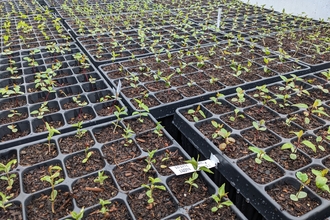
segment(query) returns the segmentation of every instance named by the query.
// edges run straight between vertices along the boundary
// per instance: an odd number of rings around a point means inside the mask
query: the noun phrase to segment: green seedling
[[[110,177],[106,176],[108,175],[104,175],[104,171],[98,171],[98,177],[94,179],[95,184],[96,183],[100,183],[98,184],[103,185],[105,180]]]
[[[157,161],[153,158],[154,156],[154,155],[157,150],[151,150],[153,151],[148,151],[148,155],[146,159],[145,160],[147,163],[146,167],[142,170],[146,173],[151,169],[152,165],[152,163],[154,163]]]
[[[188,110],[188,114],[192,116],[194,121],[197,122],[199,121],[199,119],[197,115],[198,113],[205,119],[206,117],[204,113],[200,108],[200,105],[198,105],[196,109],[197,110],[191,109]]]
[[[156,127],[154,131],[152,132],[158,135],[158,137],[164,136],[163,135],[163,133],[162,129],[164,128],[161,124],[161,122],[157,122],[156,125]]]
[[[132,117],[134,115],[139,115],[138,121],[142,123],[144,122],[142,121],[144,121],[142,117],[147,117],[149,112],[149,110],[148,106],[144,104],[142,100],[139,100],[135,98],[134,99],[138,104],[138,108],[142,110],[143,111],[136,111],[132,113]]]
[[[107,209],[106,205],[112,204],[111,203],[111,202],[107,200],[99,199],[99,204],[103,207],[98,211],[101,213],[106,216],[110,215],[109,214],[109,211],[111,210]]]
[[[229,200],[227,194],[229,194],[225,192],[225,183],[221,185],[218,190],[218,194],[213,194],[212,196],[213,200],[218,204],[216,206],[212,207],[211,211],[213,212],[217,212],[220,209],[226,206],[228,207],[234,204]]]
[[[232,102],[237,102],[241,104],[245,102],[246,98],[244,96],[244,90],[242,90],[239,86],[236,90],[237,95],[238,96],[231,99]]]
[[[305,187],[303,186],[306,185],[310,182],[310,180],[307,174],[306,173],[298,172],[297,171],[296,176],[301,182],[302,183],[300,187],[299,188],[298,192],[296,194],[292,194],[290,195],[290,199],[293,201],[299,201],[297,200],[302,199],[306,197],[307,197],[307,193],[301,190]]]
[[[192,165],[195,171],[192,174],[189,178],[189,179],[184,182],[189,185],[189,189],[188,192],[190,193],[192,189],[192,187],[198,188],[198,186],[195,182],[198,178],[199,175],[198,175],[197,171],[200,170],[204,170],[202,171],[207,172],[213,174],[213,172],[208,168],[204,166],[199,167],[198,165],[199,155],[198,156],[196,161],[194,157],[193,156],[190,160],[184,161],[187,163]]]
[[[295,146],[290,143],[286,143],[282,145],[281,150],[283,150],[290,149],[291,151],[290,155],[290,159],[295,160],[297,159],[297,148]]]
[[[46,112],[49,112],[48,105],[47,107],[48,102],[45,102],[41,104],[40,108],[31,112],[31,115],[37,115],[37,117],[38,119],[42,119],[43,117]]]
[[[311,114],[317,114],[318,116],[323,115],[330,117],[324,110],[324,107],[322,107],[322,101],[320,99],[316,99],[311,107],[306,104],[302,103],[297,104],[293,104],[293,106],[294,106],[305,109],[304,114],[305,118],[304,120],[305,124],[310,124],[310,120]]]
[[[223,94],[217,93],[216,97],[210,97],[210,98],[213,102],[213,103],[217,105],[221,105],[222,103],[218,101],[219,98],[225,96]]]
[[[152,208],[154,204],[154,201],[153,192],[156,188],[157,189],[161,190],[166,191],[166,190],[165,186],[161,185],[156,185],[157,183],[161,183],[161,182],[160,178],[156,178],[150,177],[149,178],[150,185],[142,184],[141,186],[146,188],[147,189],[146,194],[149,199],[148,198],[148,203],[150,206],[150,208]]]
[[[115,117],[116,115],[116,120],[113,122],[111,123],[114,124],[113,134],[114,133],[115,133],[117,128],[122,126],[119,125],[119,123],[121,119],[121,115],[127,115],[127,112],[125,112],[125,108],[124,106],[120,108],[119,106],[115,105],[116,111],[114,113]]]
[[[7,181],[8,185],[6,188],[7,191],[9,191],[11,190],[14,183],[14,179],[15,179],[17,175],[15,174],[11,174],[9,173],[11,169],[17,162],[17,160],[15,159],[13,159],[6,164],[0,163],[0,172],[5,172],[5,175],[0,177],[1,180],[3,180]]]
[[[248,149],[257,154],[256,158],[255,159],[256,164],[261,164],[263,160],[263,159],[269,162],[274,162],[274,160],[267,155],[266,152],[258,148],[253,146],[249,146],[249,148]],[[256,170],[256,167],[255,168]]]
[[[46,127],[48,131],[48,137],[47,135],[48,145],[48,153],[50,153],[51,142],[50,142],[52,137],[56,134],[60,134],[60,132],[52,126],[47,123],[49,122],[45,122]]]
[[[50,197],[51,205],[52,212],[55,213],[55,200],[57,196],[57,191],[54,186],[64,181],[64,179],[63,178],[59,178],[62,168],[58,166],[49,166],[48,171],[49,175],[47,175],[41,178],[41,181],[45,181],[49,183],[50,183],[52,189]],[[54,171],[56,172],[53,172]]]
[[[75,220],[79,220],[83,219],[84,212],[84,208],[83,206],[79,213],[77,213],[74,211],[71,212],[70,215],[71,213],[71,218],[73,218]]]
[[[164,163],[165,163],[170,160],[170,154],[167,152],[165,152],[165,156],[162,158],[161,162]],[[168,167],[166,166],[168,165],[163,164],[162,163],[160,167],[163,169]]]
[[[242,114],[239,114],[240,110],[239,109],[235,109],[234,112],[234,116],[230,116],[230,121],[234,122],[239,118],[244,118],[246,117]]]
[[[330,193],[329,185],[327,185],[328,179],[327,180],[326,176],[328,173],[329,169],[318,170],[312,169],[312,172],[316,177],[315,181],[316,187],[323,191]]]
[[[84,151],[85,153],[85,157],[82,161],[83,164],[87,163],[89,159],[93,154],[94,152],[93,151],[89,151],[89,147],[87,144],[86,147]]]
[[[84,122],[80,121],[72,125],[72,126],[77,128],[77,131],[75,136],[80,139],[84,136],[87,131],[86,129],[82,129],[83,125],[82,127],[82,123]]]
[[[124,133],[122,134],[123,138],[124,136],[125,142],[124,146],[128,146],[134,141],[130,138],[133,136],[134,132],[130,127],[129,123],[125,129],[124,128]]]
[[[9,113],[7,117],[10,118],[11,118],[15,116],[19,116],[23,115],[16,110],[10,110],[10,115]]]
[[[6,213],[6,208],[7,208],[12,205],[12,203],[8,203],[8,202],[11,197],[12,196],[6,196],[4,193],[0,192],[0,208],[2,208]]]
[[[17,126],[18,125],[11,124],[13,125],[8,125],[7,128],[11,130],[12,133],[16,133],[18,131]]]

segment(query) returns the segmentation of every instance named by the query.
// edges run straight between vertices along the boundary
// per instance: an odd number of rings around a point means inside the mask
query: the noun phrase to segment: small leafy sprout
[[[218,93],[217,93],[216,97],[210,97],[210,101],[211,100],[215,103],[213,104],[221,105],[222,103],[217,100],[225,95]]]
[[[143,123],[144,120],[143,120],[142,116],[146,117],[147,115],[148,117],[149,110],[148,106],[144,104],[142,100],[134,99],[138,104],[138,108],[144,110],[142,111],[136,111],[132,113],[132,116],[137,115],[141,116],[138,118],[139,122]]]
[[[293,201],[298,201],[300,199],[307,197],[307,193],[301,190],[305,187],[303,186],[306,185],[310,182],[310,180],[307,174],[306,173],[298,172],[297,171],[296,176],[301,182],[302,183],[297,193],[298,194],[292,194],[290,195],[290,199]]]
[[[212,207],[211,211],[213,212],[217,212],[217,211],[225,206],[229,207],[230,206],[234,204],[229,200],[227,194],[229,194],[225,192],[225,183],[221,185],[218,190],[218,194],[213,194],[212,196],[213,200],[217,203],[217,206]],[[225,201],[223,201],[224,199],[225,197]]]
[[[197,122],[199,121],[199,118],[197,116],[198,112],[205,120],[206,117],[204,113],[200,108],[200,105],[198,105],[196,109],[197,110],[191,109],[188,110],[188,114],[192,116],[194,121]]]
[[[214,134],[218,135],[216,136],[221,136],[223,138],[223,142],[219,144],[219,149],[221,150],[225,150],[227,146],[232,144],[236,142],[236,140],[234,138],[230,137],[231,133],[232,132],[227,131],[225,128],[221,128],[221,129],[216,131],[213,135],[214,137]]]
[[[255,153],[257,153],[257,157],[255,159],[256,164],[260,164],[262,163],[262,159],[263,159],[270,162],[274,162],[274,160],[267,155],[266,152],[256,147],[251,146],[250,145],[248,149]]]
[[[98,177],[94,179],[95,184],[96,183],[100,183],[100,185],[103,185],[105,180],[110,177],[106,176],[108,175],[104,175],[104,171],[98,171]]]
[[[12,196],[6,196],[4,193],[0,192],[0,208],[1,208],[5,211],[7,210],[5,209],[13,204],[11,203],[7,203],[11,197]]]
[[[154,155],[157,150],[151,150],[153,151],[148,151],[148,155],[146,159],[145,160],[147,163],[146,167],[142,170],[146,173],[151,169],[152,162],[153,163],[157,162],[155,161],[157,160],[153,159]]]
[[[115,125],[114,126],[113,132],[114,134],[117,128],[118,127],[122,127],[119,124],[120,119],[121,121],[121,115],[127,115],[127,112],[125,112],[125,107],[120,108],[119,106],[115,105],[116,111],[115,110],[114,114],[116,117],[116,121],[115,121],[111,123]]]
[[[61,172],[62,168],[58,166],[49,166],[48,171],[49,175],[47,175],[41,178],[41,181],[45,181],[51,184],[52,192],[51,190],[50,200],[52,204],[52,212],[55,213],[54,207],[54,203],[57,195],[57,190],[55,190],[55,185],[56,185],[64,181],[64,179],[62,178],[57,179],[60,175],[60,170]],[[53,172],[54,171],[56,172]]]
[[[98,200],[100,200],[99,203],[102,207],[102,208],[98,211],[104,215],[108,215],[109,210],[106,208],[106,204],[107,205],[111,204],[111,202],[107,200],[100,199]]]
[[[211,121],[211,125],[212,124],[215,129],[216,127],[216,131],[212,134],[212,138],[214,139],[218,137],[220,135],[218,134],[223,127],[225,125],[221,124],[220,124],[215,121]]]
[[[153,132],[159,136],[157,137],[159,137],[163,136],[163,132],[162,129],[164,128],[161,124],[161,122],[157,122],[156,125],[156,127],[154,131]]]
[[[10,191],[12,188],[14,182],[14,178],[16,178],[16,174],[11,174],[9,173],[13,165],[14,165],[18,162],[17,161],[16,159],[13,159],[6,164],[0,163],[0,171],[6,172],[4,173],[6,174],[5,176],[1,176],[0,179],[3,180],[7,181],[8,185],[6,188],[7,191]]]
[[[43,102],[45,103],[41,104],[40,108],[31,112],[31,115],[37,115],[38,120],[39,119],[42,119],[45,113],[48,112],[49,112],[48,105],[47,107],[48,102]]]
[[[294,104],[291,106],[295,106],[297,107],[306,109],[303,113],[305,117],[304,121],[306,125],[310,123],[310,121],[311,114],[317,114],[318,116],[323,115],[330,117],[324,110],[324,107],[320,106],[322,105],[322,101],[320,99],[316,99],[313,104],[312,106],[307,106],[309,105],[302,103]]]
[[[268,128],[265,127],[265,122],[263,119],[258,122],[254,121],[252,123],[254,128],[259,131],[264,131]]]
[[[83,107],[87,105],[88,103],[85,101],[81,101],[80,99],[80,95],[79,95],[75,97],[72,97],[72,101],[78,105],[79,107]]]
[[[83,217],[84,212],[84,208],[83,206],[79,213],[77,213],[74,211],[73,211],[70,213],[72,218],[75,220],[81,220]]]
[[[166,190],[165,186],[161,185],[156,185],[156,184],[161,182],[160,178],[156,178],[150,177],[149,178],[150,185],[143,184],[140,186],[147,188],[146,194],[149,199],[148,198],[148,202],[150,206],[147,208],[151,209],[152,208],[154,204],[153,191],[154,189],[158,189],[161,190],[166,191]]]
[[[129,123],[125,129],[124,128],[124,133],[122,134],[123,138],[124,136],[125,142],[124,146],[128,146],[134,141],[130,138],[133,136],[134,132],[130,127]]]
[[[170,160],[170,154],[167,152],[165,152],[165,156],[162,158],[161,162],[164,163],[165,163]],[[160,167],[163,169],[168,167],[166,166],[168,165],[163,164],[162,163]]]
[[[315,183],[317,187],[318,188],[322,190],[323,191],[330,193],[330,190],[328,184],[327,186],[328,179],[324,176],[326,176],[329,170],[328,169],[318,170],[312,169],[312,173],[316,176]]]
[[[237,88],[236,89],[237,97],[232,98],[231,101],[233,102],[244,103],[246,99],[245,100],[244,94],[244,90],[243,90],[239,87]]]
[[[85,157],[82,161],[83,164],[87,163],[89,159],[92,155],[93,153],[93,151],[89,151],[89,147],[87,144],[84,153],[85,151]]]
[[[84,122],[80,121],[72,125],[72,126],[77,128],[77,131],[75,136],[80,139],[84,136],[87,131],[88,130],[82,129],[82,123]]]
[[[281,150],[291,149],[289,150],[291,150],[290,159],[295,160],[297,159],[297,153],[296,155],[297,151],[297,148],[293,145],[290,143],[286,143],[282,145]]]
[[[48,145],[48,150],[49,154],[50,152],[51,142],[50,144],[51,139],[54,135],[55,134],[60,134],[60,132],[52,126],[49,125],[48,122],[45,122],[46,127],[48,131],[48,137],[47,135]]]
[[[199,155],[198,154],[197,161],[193,156],[190,160],[184,161],[187,163],[192,165],[195,171],[193,172],[191,177],[189,177],[189,179],[185,181],[189,186],[189,190],[188,192],[190,193],[192,189],[192,187],[198,188],[198,185],[194,182],[198,179],[198,175],[199,176],[197,172],[198,170],[202,170],[209,173],[213,174],[213,172],[208,168],[204,166],[198,166]]]
[[[23,115],[16,110],[10,110],[10,115],[9,113],[7,117],[11,118],[15,116],[19,116]]]
[[[242,114],[239,114],[240,110],[239,109],[235,109],[234,112],[234,116],[232,116],[229,118],[231,122],[232,120],[232,122],[236,121],[236,119],[240,118],[244,118],[246,117]]]
[[[7,128],[9,129],[14,133],[16,133],[18,131],[17,126],[18,125],[11,124],[13,125],[8,125]]]

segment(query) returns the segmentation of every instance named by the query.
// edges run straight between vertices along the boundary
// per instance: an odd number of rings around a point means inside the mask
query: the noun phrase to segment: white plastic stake
[[[222,10],[220,7],[218,10],[217,24],[217,29],[221,28],[220,27],[221,15]]]

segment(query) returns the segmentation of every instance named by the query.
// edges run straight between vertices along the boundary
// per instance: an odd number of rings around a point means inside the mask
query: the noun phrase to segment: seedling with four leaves
[[[157,183],[161,183],[161,182],[160,178],[154,178],[150,176],[149,179],[150,185],[142,184],[141,186],[147,189],[146,194],[149,199],[148,198],[148,203],[150,207],[147,208],[149,209],[153,207],[155,203],[154,202],[153,192],[156,188],[157,189],[161,190],[166,191],[166,190],[165,186],[161,185],[157,185]]]
[[[217,212],[220,209],[226,206],[228,207],[234,204],[229,200],[227,194],[229,194],[225,192],[225,183],[221,185],[218,190],[218,194],[213,194],[212,196],[213,200],[218,204],[216,206],[212,207],[211,211],[213,212]]]
[[[6,188],[7,191],[9,191],[11,190],[14,183],[14,179],[15,179],[17,175],[13,173],[11,175],[10,172],[11,168],[17,163],[17,160],[15,159],[13,159],[6,164],[0,163],[0,173],[1,171],[5,172],[5,175],[1,176],[0,179],[3,180],[7,181],[8,185]]]
[[[327,180],[326,176],[328,173],[329,169],[325,169],[321,170],[312,169],[312,173],[316,176],[315,183],[316,187],[325,192],[326,192],[330,193],[329,185],[327,185],[328,179]]]
[[[206,116],[202,110],[200,109],[200,105],[198,105],[196,109],[197,110],[191,109],[188,110],[188,114],[191,115],[194,121],[197,122],[199,121],[199,119],[197,115],[197,114],[201,115],[205,120]]]
[[[296,194],[292,194],[290,195],[290,199],[293,201],[299,201],[297,200],[305,198],[307,197],[307,193],[301,190],[303,189],[305,185],[309,184],[310,180],[307,174],[305,173],[303,173],[299,171],[299,172],[296,173],[296,177],[301,181],[301,184],[297,193]]]
[[[146,159],[145,160],[147,163],[146,167],[142,170],[146,173],[151,169],[152,165],[152,163],[155,163],[156,161],[157,160],[153,158],[155,153],[156,153],[157,150],[151,150],[153,151],[148,151],[148,155]]]
[[[6,213],[6,208],[7,208],[12,205],[12,203],[8,203],[8,202],[11,197],[12,196],[8,196],[1,192],[0,193],[0,208],[4,210]]]

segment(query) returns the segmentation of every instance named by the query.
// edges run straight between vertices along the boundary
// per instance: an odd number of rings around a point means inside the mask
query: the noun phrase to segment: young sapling
[[[236,90],[237,97],[232,98],[231,101],[233,102],[237,102],[241,104],[245,102],[246,98],[244,96],[244,90],[242,90],[239,86]]]
[[[159,137],[163,136],[163,132],[162,129],[164,128],[161,124],[161,122],[156,122],[156,127],[154,131],[152,132],[158,135],[158,137]]]
[[[269,162],[274,162],[274,160],[267,155],[266,152],[258,148],[253,146],[249,146],[249,148],[248,149],[257,154],[256,158],[255,159],[256,164],[255,169],[256,170],[258,164],[261,164],[263,159]]]
[[[4,193],[0,192],[0,208],[2,208],[6,213],[6,208],[7,208],[12,205],[12,203],[8,203],[8,202],[11,197],[12,196],[6,196]]]
[[[235,122],[236,120],[236,119],[240,118],[244,118],[246,117],[242,114],[239,114],[240,110],[236,108],[235,110],[234,108],[234,116],[230,116],[230,121]]]
[[[144,111],[136,111],[132,113],[132,117],[134,115],[139,115],[140,117],[138,119],[139,122],[143,123],[143,121],[144,121],[142,117],[145,116],[143,117],[147,117],[149,112],[149,108],[148,106],[144,104],[142,100],[134,99],[138,104],[138,108]]]
[[[111,202],[107,200],[99,199],[99,204],[102,206],[100,210],[98,211],[107,217],[109,216],[109,211],[111,210],[107,209],[106,205],[112,204],[111,203]]]
[[[147,163],[146,167],[142,170],[146,173],[151,169],[152,162],[153,163],[157,162],[155,161],[157,160],[153,158],[155,153],[157,150],[151,150],[153,151],[148,151],[148,155],[146,159],[145,160]]]
[[[83,219],[84,209],[84,207],[82,207],[79,213],[77,213],[74,211],[71,212],[70,215],[71,213],[71,218],[73,218],[75,220],[79,220]]]
[[[86,129],[82,129],[83,125],[82,127],[82,123],[84,122],[80,121],[72,125],[72,126],[77,128],[77,131],[75,136],[80,139],[84,136],[87,131]]]
[[[60,134],[60,132],[52,126],[49,125],[48,122],[45,122],[46,127],[48,131],[48,137],[47,135],[48,145],[48,153],[50,153],[50,152],[51,142],[50,144],[51,139],[54,135],[55,134]]]
[[[134,141],[130,138],[133,136],[134,132],[130,127],[129,123],[125,129],[124,128],[124,133],[122,134],[123,138],[124,136],[125,142],[124,146],[128,146]]]
[[[98,184],[103,185],[105,180],[110,177],[106,176],[108,175],[104,175],[104,171],[98,171],[98,177],[94,179],[95,184],[96,183],[100,183]]]
[[[149,199],[148,200],[149,207],[148,205],[147,209],[151,209],[155,204],[154,201],[153,192],[156,188],[157,189],[161,190],[166,191],[166,190],[165,186],[161,185],[156,185],[157,183],[161,183],[161,182],[160,178],[156,178],[150,177],[149,178],[150,185],[143,184],[140,186],[147,188],[146,194]]]
[[[299,171],[299,172],[296,173],[296,177],[300,180],[302,184],[301,184],[297,193],[296,194],[292,194],[290,195],[290,199],[293,201],[298,201],[300,199],[307,197],[307,193],[301,190],[305,187],[303,186],[306,185],[310,182],[310,180],[307,174],[305,173],[303,173]]]
[[[50,197],[52,212],[55,213],[55,200],[57,196],[57,191],[54,186],[64,181],[64,179],[63,178],[59,178],[62,168],[58,166],[51,166],[53,165],[49,166],[48,171],[49,175],[47,175],[41,178],[41,181],[45,181],[49,183],[50,183],[52,189]]]
[[[213,200],[218,204],[216,206],[212,207],[211,211],[213,212],[217,212],[217,211],[225,206],[229,207],[230,206],[234,204],[229,200],[227,194],[229,194],[225,192],[225,183],[221,185],[218,190],[218,194],[213,194],[212,196]]]
[[[87,163],[90,157],[92,156],[93,152],[94,151],[89,151],[89,146],[90,145],[86,144],[86,147],[84,151],[85,153],[85,157],[82,161],[83,164]]]
[[[202,110],[200,109],[200,105],[198,105],[196,109],[197,110],[191,109],[189,109],[187,113],[192,116],[193,120],[196,122],[200,121],[199,120],[198,116],[196,115],[199,114],[200,114],[205,120],[206,116]]]
[[[6,164],[0,163],[0,173],[1,171],[5,172],[6,175],[0,177],[1,180],[3,180],[7,181],[8,185],[6,188],[7,191],[10,191],[12,188],[14,181],[14,177],[15,179],[17,175],[15,174],[11,174],[9,173],[11,169],[17,162],[17,160],[15,159],[13,159]]]
[[[7,128],[11,130],[12,133],[16,133],[18,131],[17,126],[18,125],[12,124],[10,125],[8,125]]]

